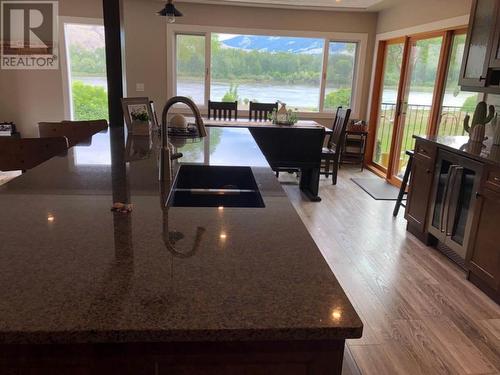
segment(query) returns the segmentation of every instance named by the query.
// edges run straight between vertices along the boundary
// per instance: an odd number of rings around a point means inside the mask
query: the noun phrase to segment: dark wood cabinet
[[[461,70],[460,80],[459,82],[463,90],[480,91],[495,93],[500,93],[500,53],[499,46],[500,36],[498,32],[500,19],[500,0],[474,0],[472,4],[470,19]]]
[[[491,183],[487,178],[482,184],[475,197],[477,204],[476,212],[473,219],[472,238],[472,245],[468,254],[467,260],[468,272],[468,279],[477,285],[494,299],[500,303],[500,232],[498,226],[498,218],[500,211],[500,192],[489,188]],[[500,174],[500,170],[496,173]]]
[[[485,158],[464,146],[458,147],[453,137],[444,137],[439,141],[416,136],[416,141],[413,159],[405,217],[408,221],[406,229],[427,245],[434,245],[440,251],[466,270],[468,280],[474,284],[500,304],[500,232],[498,224],[500,223],[500,166],[492,159]],[[483,146],[484,155],[488,155],[487,148],[492,146]]]
[[[435,159],[436,147],[430,143],[426,143],[421,140],[417,140],[415,148],[415,152],[411,172],[411,180],[406,207],[405,216],[412,231],[422,234],[426,233],[426,221],[428,214],[428,204],[433,178],[433,174]]]

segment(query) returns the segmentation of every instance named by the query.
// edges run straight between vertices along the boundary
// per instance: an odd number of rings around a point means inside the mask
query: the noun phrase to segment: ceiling
[[[231,5],[244,6],[267,7],[302,9],[333,10],[347,10],[370,11],[378,11],[400,2],[407,1],[409,0],[175,0],[178,2],[185,2],[210,4]]]

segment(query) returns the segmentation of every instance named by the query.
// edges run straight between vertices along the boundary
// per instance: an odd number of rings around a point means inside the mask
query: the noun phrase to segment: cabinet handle
[[[449,201],[450,187],[451,181],[455,174],[455,170],[459,165],[451,165],[448,171],[444,188],[444,192],[442,204],[440,212],[440,231],[444,233],[446,230],[447,214]]]
[[[500,178],[499,177],[495,177],[492,179],[496,182],[500,182]]]
[[[479,81],[485,81],[486,79],[486,77],[482,76],[480,76],[479,79]]]
[[[445,232],[446,236],[451,236],[453,232],[453,227],[455,220],[460,190],[460,183],[462,179],[464,167],[457,166],[454,170],[453,177],[452,175],[448,193],[449,195],[449,199],[447,205],[446,211]]]
[[[426,173],[429,174],[431,173],[431,170],[430,169],[426,169]]]

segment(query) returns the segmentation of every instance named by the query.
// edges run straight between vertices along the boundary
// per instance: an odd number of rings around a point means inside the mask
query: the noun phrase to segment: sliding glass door
[[[415,141],[413,135],[463,135],[463,120],[466,114],[474,111],[476,104],[482,96],[475,93],[461,91],[458,82],[465,43],[465,30],[458,29],[429,34],[422,36],[408,36],[402,39],[381,42],[379,46],[379,58],[376,71],[371,117],[376,124],[374,135],[370,142],[373,151],[371,165],[393,183],[398,184],[404,173],[409,159],[406,152],[414,148]]]
[[[376,164],[386,170],[389,166],[389,159],[393,134],[397,111],[398,95],[398,88],[400,84],[402,64],[403,64],[404,42],[396,42],[392,43],[388,43],[385,49],[383,73],[381,87],[381,100],[379,105],[377,123],[376,136],[373,160]]]
[[[481,95],[480,93],[461,91],[458,83],[459,79],[463,53],[465,48],[465,43],[466,35],[464,30],[460,32],[454,33],[453,38],[451,51],[448,65],[447,74],[443,96],[440,109],[438,132],[439,135],[465,135],[465,131],[463,125],[464,118],[468,112],[470,114],[474,112],[477,102],[480,101]]]
[[[394,166],[391,172],[396,178],[402,178],[408,161],[408,156],[405,151],[414,149],[415,140],[413,135],[425,135],[429,134],[430,116],[436,85],[436,80],[443,36],[417,40],[410,39],[410,51],[407,63],[406,72],[399,123],[394,155]]]

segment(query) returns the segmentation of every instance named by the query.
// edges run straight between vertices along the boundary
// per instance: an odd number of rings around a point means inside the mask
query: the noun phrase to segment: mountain
[[[222,45],[231,48],[236,48],[251,51],[255,50],[265,52],[277,53],[282,52],[286,52],[310,54],[315,54],[322,53],[324,43],[324,39],[300,38],[290,37],[270,36],[240,35],[221,41]],[[344,43],[335,43],[330,46],[331,53],[340,52],[346,49]]]

